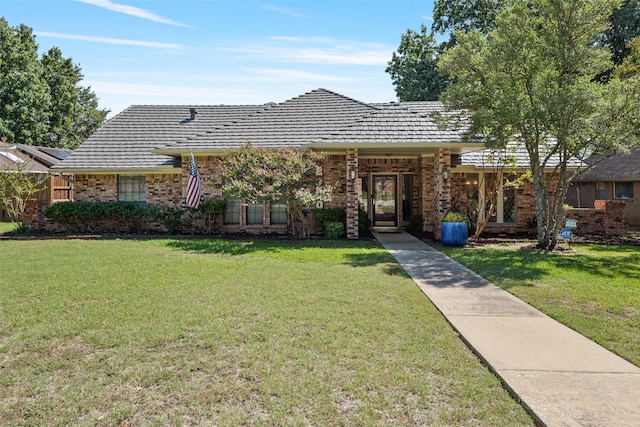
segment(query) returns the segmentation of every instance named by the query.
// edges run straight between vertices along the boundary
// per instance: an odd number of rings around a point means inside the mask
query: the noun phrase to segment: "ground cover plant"
[[[461,342],[445,320],[385,250],[372,242],[190,239],[113,240],[26,240],[1,242],[0,285],[0,425],[137,425],[474,425],[533,425],[531,418],[508,394],[497,380]]]
[[[572,244],[575,253],[562,252],[556,253],[522,250],[522,244],[494,245],[467,248],[440,248],[447,254],[484,277],[564,324],[623,357],[640,367],[640,267],[640,246]]]

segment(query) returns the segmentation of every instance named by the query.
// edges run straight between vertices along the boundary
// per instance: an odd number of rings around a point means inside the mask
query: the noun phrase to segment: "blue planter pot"
[[[468,228],[466,222],[442,222],[442,243],[447,246],[462,246],[466,244],[468,240]]]

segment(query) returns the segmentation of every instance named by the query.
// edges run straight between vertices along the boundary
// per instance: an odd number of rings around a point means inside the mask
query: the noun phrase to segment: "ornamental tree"
[[[470,136],[484,139],[488,147],[501,148],[513,141],[521,141],[528,153],[534,189],[538,247],[549,250],[555,248],[564,213],[564,201],[571,178],[567,166],[570,159],[580,158],[612,148],[617,149],[640,141],[638,118],[640,111],[640,83],[637,76],[622,80],[615,78],[604,86],[594,79],[597,75],[611,67],[610,51],[594,43],[608,26],[608,19],[614,8],[620,6],[620,0],[516,0],[498,15],[494,28],[487,36],[478,31],[457,34],[458,44],[441,58],[440,66],[455,79],[455,84],[448,87],[442,98],[449,107],[467,110],[470,115]]]
[[[49,175],[45,173],[33,173],[29,172],[28,162],[21,159],[16,162],[5,162],[0,173],[0,206],[8,215],[12,222],[19,221],[24,213],[28,201],[40,191],[45,189]]]
[[[291,149],[282,149],[274,150],[247,145],[241,149],[230,151],[221,157],[220,161],[223,171],[224,180],[222,185],[223,195],[227,198],[239,199],[248,204],[271,202],[278,202],[286,204],[292,221],[294,235],[307,236],[309,232],[307,220],[304,209],[313,207],[319,202],[328,202],[332,200],[333,186],[324,184],[320,179],[315,178],[315,172],[323,158],[323,154],[307,151],[303,152]]]

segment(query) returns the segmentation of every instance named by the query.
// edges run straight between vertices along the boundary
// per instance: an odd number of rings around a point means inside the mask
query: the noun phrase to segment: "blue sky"
[[[12,27],[23,24],[33,28],[41,53],[56,45],[81,68],[85,77],[82,84],[91,87],[100,99],[100,106],[112,110],[112,116],[132,104],[256,104],[282,101],[321,87],[367,102],[388,102],[396,99],[390,76],[384,71],[404,32],[409,28],[418,30],[422,23],[430,27],[432,20],[433,1],[345,0],[254,1],[198,0],[0,0],[0,13]]]

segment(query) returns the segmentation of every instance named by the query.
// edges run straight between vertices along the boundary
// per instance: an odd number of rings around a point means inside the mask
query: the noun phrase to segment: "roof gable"
[[[274,147],[289,147],[298,148],[320,139],[336,129],[352,124],[359,118],[376,110],[376,108],[358,101],[324,89],[317,89],[279,104],[270,104],[265,108],[247,115],[242,118],[194,137],[165,146],[165,150],[203,150],[236,148],[250,142],[253,146]]]

